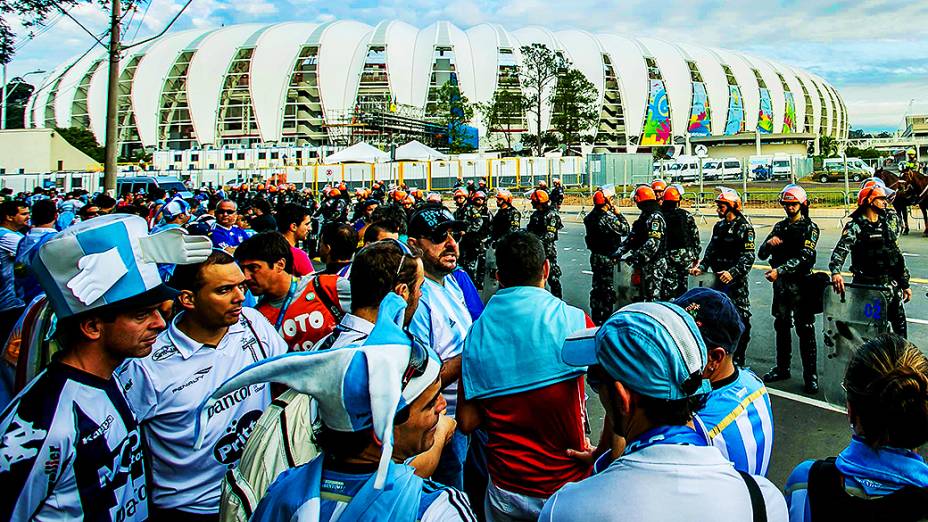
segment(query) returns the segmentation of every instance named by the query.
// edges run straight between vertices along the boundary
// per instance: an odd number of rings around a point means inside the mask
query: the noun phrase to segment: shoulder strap
[[[323,304],[330,312],[336,320],[340,322],[344,314],[340,307],[336,305],[326,291],[321,285],[321,279],[325,275],[317,275],[312,281],[313,289],[317,296]],[[333,276],[337,278],[339,276]]]
[[[750,498],[754,522],[767,522],[767,515],[765,501],[762,493],[754,477],[745,472],[738,470],[748,490]]]

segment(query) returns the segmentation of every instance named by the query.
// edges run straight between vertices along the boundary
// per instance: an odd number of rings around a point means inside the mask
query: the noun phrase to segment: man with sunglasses
[[[779,199],[787,218],[776,223],[758,251],[758,258],[762,260],[770,258],[771,269],[766,272],[766,277],[773,285],[772,312],[776,337],[776,366],[763,376],[763,380],[767,383],[790,379],[792,339],[791,323],[795,324],[803,370],[805,393],[815,394],[819,388],[817,374],[816,337],[814,325],[814,312],[805,303],[813,299],[806,289],[806,281],[814,266],[816,258],[816,246],[819,235],[819,228],[808,216],[809,203],[805,190],[798,185],[789,184],[781,192]]]
[[[238,204],[231,200],[222,200],[217,206],[215,213],[216,219],[215,225],[209,235],[215,247],[226,251],[231,254],[237,246],[247,239],[248,235],[243,229],[236,225],[238,218]]]
[[[453,416],[456,408],[458,382],[461,375],[461,356],[465,337],[472,323],[472,319],[462,288],[453,274],[458,265],[459,245],[466,224],[455,219],[451,212],[443,206],[429,206],[414,213],[408,225],[409,244],[422,250],[422,259],[425,275],[420,302],[410,326],[410,331],[437,352],[443,363],[441,374],[443,393],[448,405],[448,415]],[[442,456],[442,460],[433,478],[440,483],[463,489],[463,464],[467,451],[468,441],[465,435],[455,434],[455,438]]]
[[[259,417],[272,401],[271,388],[266,385],[243,386],[226,394],[207,412],[210,421],[202,438],[207,444],[195,449],[197,408],[220,384],[249,364],[286,353],[287,345],[265,318],[254,309],[244,307],[245,278],[232,256],[215,249],[203,263],[178,266],[169,283],[180,292],[176,305],[182,310],[159,336],[148,356],[126,364],[118,373],[131,408],[138,418],[150,450],[152,486],[149,492],[154,520],[217,520],[221,480],[228,468],[236,465]]]

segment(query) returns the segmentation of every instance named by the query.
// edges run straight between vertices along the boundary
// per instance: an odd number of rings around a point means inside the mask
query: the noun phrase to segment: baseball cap
[[[422,208],[414,213],[409,221],[407,233],[409,237],[419,238],[428,236],[436,232],[450,228],[464,229],[467,225],[462,221],[456,220],[450,210],[443,206],[434,205]]]
[[[672,302],[684,309],[695,321],[707,347],[722,347],[730,354],[735,352],[744,329],[743,323],[734,304],[728,296],[714,289],[699,287],[690,290]]]
[[[677,400],[710,392],[710,383],[702,378],[702,371],[707,361],[706,348],[695,322],[684,310],[675,304],[663,302],[629,304],[612,315],[601,327],[582,330],[569,336],[563,345],[562,358],[566,364],[574,366],[600,365],[612,377],[642,395],[656,399]]]

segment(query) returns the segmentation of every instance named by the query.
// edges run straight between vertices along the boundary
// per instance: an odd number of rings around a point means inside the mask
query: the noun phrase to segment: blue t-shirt
[[[726,458],[732,462],[737,470],[755,475],[766,476],[773,444],[773,419],[769,396],[763,382],[750,370],[736,369],[737,374],[733,381],[711,391],[705,406],[697,415],[697,419],[701,424],[712,444],[719,449]]]
[[[248,236],[244,230],[236,226],[226,229],[217,223],[210,233],[210,237],[215,248],[225,249],[230,247],[234,248],[243,242]]]

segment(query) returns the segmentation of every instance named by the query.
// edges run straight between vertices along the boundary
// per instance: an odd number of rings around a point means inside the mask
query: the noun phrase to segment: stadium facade
[[[342,145],[362,138],[376,143],[394,132],[411,138],[436,128],[430,121],[441,84],[453,79],[471,102],[487,102],[498,89],[520,90],[517,72],[523,45],[542,43],[566,56],[597,87],[600,118],[594,143],[598,150],[634,151],[653,146],[701,140],[718,143],[754,140],[757,134],[768,140],[811,140],[822,135],[845,140],[849,128],[846,108],[837,90],[819,77],[804,70],[749,54],[694,45],[680,45],[661,40],[570,30],[554,32],[535,26],[512,31],[488,23],[463,30],[445,21],[420,29],[399,21],[385,21],[374,27],[354,21],[335,21],[321,24],[292,22],[270,25],[248,24],[172,33],[125,53],[120,74],[119,121],[123,151],[139,148],[179,150],[205,148]],[[103,50],[97,49],[55,68],[37,88],[27,105],[25,127],[87,127],[103,142],[108,64]],[[506,125],[510,132],[536,132],[533,116],[524,115]],[[488,132],[475,115],[483,146]],[[542,125],[546,129],[551,114],[543,114]]]

